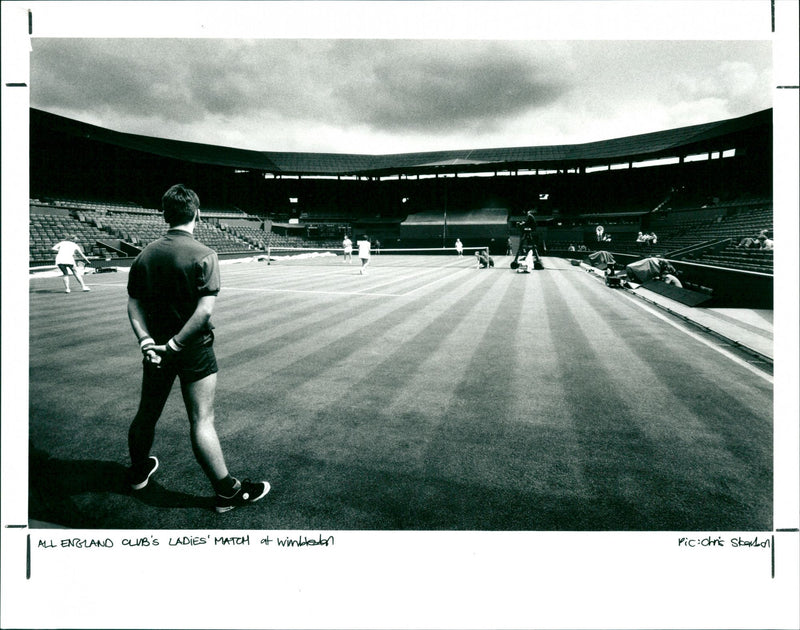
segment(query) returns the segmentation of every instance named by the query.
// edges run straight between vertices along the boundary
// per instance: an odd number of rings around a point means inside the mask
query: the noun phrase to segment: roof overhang
[[[119,147],[188,162],[247,170],[279,176],[354,176],[374,178],[390,176],[408,177],[465,173],[491,172],[516,173],[522,170],[566,170],[689,155],[735,148],[736,141],[743,135],[772,133],[772,108],[737,118],[668,130],[581,144],[476,149],[381,155],[256,151],[187,142],[118,132],[31,108],[31,133],[54,131]]]

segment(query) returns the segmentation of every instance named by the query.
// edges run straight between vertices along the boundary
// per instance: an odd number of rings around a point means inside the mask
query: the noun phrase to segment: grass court
[[[222,287],[213,318],[219,367],[215,422],[232,474],[271,481],[273,491],[260,503],[222,515],[214,514],[210,487],[191,453],[186,415],[177,383],[158,426],[153,452],[162,464],[146,489],[135,494],[126,487],[127,429],[138,405],[141,357],[126,317],[126,271],[86,276],[92,292],[64,294],[59,276],[30,280],[30,520],[72,528],[355,530],[768,530],[772,528],[772,379],[686,332],[686,325],[653,314],[639,299],[560,259],[544,258],[545,269],[528,275],[511,272],[507,257],[497,257],[496,269],[477,270],[472,259],[441,258],[428,264],[418,258],[406,265],[376,255],[366,277],[358,273],[358,262],[297,266],[250,261],[222,265]]]

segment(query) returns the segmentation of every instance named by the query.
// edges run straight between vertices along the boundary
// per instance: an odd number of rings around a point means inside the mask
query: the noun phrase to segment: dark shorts
[[[213,334],[211,334],[208,341],[204,344],[186,347],[181,352],[164,357],[159,365],[155,365],[144,359],[143,364],[145,372],[154,377],[173,380],[177,376],[182,383],[190,383],[198,381],[219,371],[213,347]]]
[[[69,270],[71,269],[74,274],[76,272],[76,268],[74,264],[58,264],[58,266],[64,276],[69,275]]]

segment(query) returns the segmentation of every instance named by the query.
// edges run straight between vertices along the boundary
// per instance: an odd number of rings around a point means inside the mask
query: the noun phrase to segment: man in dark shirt
[[[515,259],[512,263],[512,268],[516,269],[523,265],[528,253],[533,250],[533,257],[536,262],[540,262],[538,247],[539,239],[537,232],[537,224],[534,210],[529,210],[526,214],[524,221],[518,223],[522,231],[518,250]]]
[[[195,457],[214,488],[216,495],[216,512],[224,512],[262,499],[271,490],[268,482],[240,481],[229,474],[214,423],[214,405],[217,365],[213,347],[214,335],[210,317],[221,286],[217,253],[194,239],[193,232],[199,213],[199,199],[193,191],[180,184],[170,188],[161,199],[164,218],[170,227],[166,235],[147,246],[131,265],[128,283],[128,316],[144,357],[141,397],[137,413],[129,429],[128,440],[131,463],[128,480],[134,490],[143,489],[159,465],[156,457],[150,455],[157,423],[177,376],[190,422],[190,436]]]

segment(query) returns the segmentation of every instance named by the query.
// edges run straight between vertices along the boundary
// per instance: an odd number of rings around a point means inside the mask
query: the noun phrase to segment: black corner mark
[[[774,533],[771,538],[771,576],[773,580],[775,577],[775,538]]]
[[[775,0],[771,0],[771,30],[773,34],[775,31]]]

